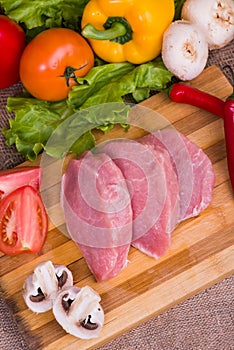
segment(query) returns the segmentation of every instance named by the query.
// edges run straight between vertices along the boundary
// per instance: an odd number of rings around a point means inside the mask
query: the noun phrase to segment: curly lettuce
[[[88,1],[89,0],[49,0],[45,1],[37,0],[1,0],[0,5],[5,14],[10,18],[21,25],[25,29],[26,35],[29,40],[41,31],[49,28],[58,27],[65,27],[79,31],[80,31],[80,22],[84,8]]]
[[[127,62],[121,63],[105,64],[92,68],[86,76],[78,79],[79,85],[73,87],[67,99],[59,102],[47,102],[23,95],[18,97],[9,97],[6,106],[7,110],[15,114],[15,118],[10,119],[9,124],[9,128],[4,128],[2,131],[5,136],[7,145],[15,145],[18,151],[30,160],[35,160],[40,152],[44,150],[47,142],[54,130],[66,119],[76,112],[94,106],[99,106],[99,110],[103,104],[110,103],[121,103],[126,102],[125,96],[131,94],[134,102],[139,102],[148,97],[152,89],[159,91],[164,90],[171,81],[172,75],[165,67],[160,58],[151,62],[136,66]],[[105,133],[111,130],[115,124],[120,122],[123,127],[127,130],[128,125],[125,125],[126,118],[116,120],[113,113],[111,118],[105,118],[99,113],[99,120],[95,120],[96,126]],[[74,144],[71,150],[78,154],[94,146],[94,139],[90,129]],[[77,120],[78,125],[84,120]]]

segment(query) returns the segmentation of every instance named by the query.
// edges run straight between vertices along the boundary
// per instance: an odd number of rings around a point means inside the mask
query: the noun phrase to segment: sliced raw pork
[[[64,211],[65,219],[68,231],[71,237],[78,245],[91,271],[99,282],[115,276],[126,266],[128,254],[132,238],[132,215],[131,200],[124,177],[120,170],[112,160],[107,155],[103,154],[94,155],[89,151],[82,158],[70,160],[66,171],[62,179],[61,204]]]
[[[196,144],[192,142],[185,136],[176,130],[171,128],[167,128],[145,136],[140,140],[153,146],[157,149],[158,145],[163,145],[170,155],[173,165],[178,177],[180,200],[180,217],[179,221],[182,221],[191,217],[196,216],[210,204],[212,197],[215,180],[214,170],[211,162],[207,155]]]
[[[128,185],[129,191],[131,194],[131,201],[133,213],[133,238],[132,245],[143,252],[152,257],[157,258],[165,254],[170,244],[170,233],[174,228],[178,221],[179,211],[179,194],[177,177],[171,162],[170,157],[164,147],[159,145],[156,147],[130,140],[123,139],[108,142],[96,149],[96,152],[104,152],[109,155],[116,164],[121,170]]]

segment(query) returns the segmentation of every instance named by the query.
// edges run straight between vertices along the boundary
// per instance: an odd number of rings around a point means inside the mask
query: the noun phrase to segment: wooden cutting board
[[[217,117],[194,107],[171,102],[165,94],[161,93],[146,100],[143,105],[161,113],[165,117],[181,132],[203,149],[213,162],[216,179],[213,199],[209,207],[197,217],[188,220],[180,224],[172,234],[172,243],[167,255],[156,261],[131,247],[129,257],[129,264],[119,275],[108,281],[100,283],[95,282],[77,246],[65,236],[51,222],[47,240],[41,254],[11,257],[0,255],[0,281],[1,287],[18,323],[20,328],[26,336],[30,349],[37,350],[41,349],[52,350],[94,349],[117,336],[190,297],[232,274],[234,270],[234,199],[229,180],[227,168],[223,127],[223,121]],[[105,312],[105,324],[99,338],[91,340],[81,340],[67,334],[55,321],[51,311],[41,314],[33,314],[26,306],[22,297],[21,289],[24,281],[38,263],[51,259],[53,263],[67,265],[73,273],[75,284],[79,286],[90,285],[101,295],[103,308]],[[189,84],[223,99],[232,93],[232,87],[219,69],[215,66],[211,66]],[[143,131],[137,128],[131,127],[127,135],[121,129],[116,127],[105,139],[121,136],[136,138],[143,135]],[[104,139],[98,132],[96,136],[99,141]],[[30,165],[40,164],[39,160],[38,161]],[[53,194],[53,189],[45,189],[49,191]]]

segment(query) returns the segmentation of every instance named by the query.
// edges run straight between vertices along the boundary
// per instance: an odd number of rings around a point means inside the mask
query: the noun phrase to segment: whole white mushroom
[[[225,46],[234,39],[234,0],[186,0],[183,6],[181,14],[181,18],[197,24],[207,40],[208,44],[210,50],[217,49],[221,48]]]
[[[208,57],[208,45],[206,40],[203,34],[197,25],[193,24],[188,21],[182,20],[176,21],[171,23],[171,24],[164,33],[163,39],[162,50],[162,58],[165,65],[169,71],[170,71],[181,80],[190,80],[194,78],[200,74],[203,70],[206,64]]]

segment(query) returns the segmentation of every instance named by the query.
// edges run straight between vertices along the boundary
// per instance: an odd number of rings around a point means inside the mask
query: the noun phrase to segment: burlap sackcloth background
[[[187,300],[173,308],[130,331],[99,348],[99,350],[133,350],[137,349],[154,350],[234,350],[234,278],[231,276],[197,295]],[[19,329],[17,322],[0,289],[0,350],[24,350],[28,349],[27,340]],[[220,50],[215,50],[210,52],[207,66],[214,64],[221,68],[229,81],[233,86],[233,77],[228,66],[234,70],[234,40],[231,44]],[[23,162],[24,158],[18,153],[15,148],[6,146],[4,137],[0,131],[0,169],[4,169],[11,168]],[[21,89],[21,85],[17,84],[10,88],[0,91],[0,130],[3,126],[8,125],[8,121],[11,116],[5,109],[7,97],[17,95]]]

